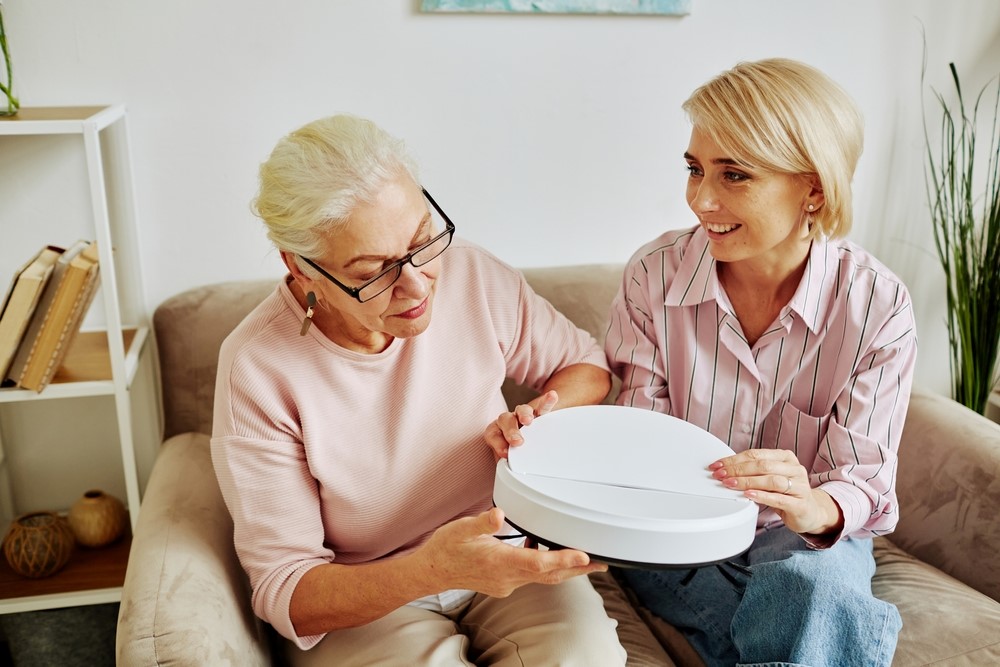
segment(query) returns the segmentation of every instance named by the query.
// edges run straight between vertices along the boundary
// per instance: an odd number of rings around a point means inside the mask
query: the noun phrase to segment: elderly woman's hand
[[[494,597],[506,597],[519,587],[529,583],[556,584],[573,577],[607,569],[604,563],[592,563],[586,553],[569,549],[545,551],[513,546],[493,537],[503,526],[504,514],[498,507],[475,516],[458,519],[440,527],[416,554],[421,558],[423,574],[436,590],[459,589],[473,590]]]
[[[760,504],[773,508],[791,531],[803,534],[823,534],[837,531],[843,526],[843,517],[838,506],[824,490],[811,488],[808,472],[791,451],[782,449],[751,449],[712,463],[709,468],[714,478],[721,481],[726,487],[744,491],[744,495]]]
[[[531,423],[537,417],[545,414],[552,410],[558,401],[558,394],[553,390],[549,390],[527,404],[519,405],[512,411],[503,413],[485,429],[484,435],[487,443],[493,451],[497,460],[507,457],[509,447],[523,444],[523,438],[519,431],[520,427]]]

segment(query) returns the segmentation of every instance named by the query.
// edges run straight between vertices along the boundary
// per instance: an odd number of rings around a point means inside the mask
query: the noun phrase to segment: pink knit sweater
[[[396,339],[379,354],[362,354],[338,347],[313,326],[305,337],[298,336],[303,313],[284,281],[229,335],[220,352],[212,444],[213,461],[225,501],[233,517],[236,549],[252,585],[254,611],[287,637],[295,637],[288,611],[293,589],[305,571],[323,562],[363,563],[408,553],[423,543],[437,527],[456,518],[476,514],[490,507],[495,461],[482,436],[485,427],[506,409],[500,386],[506,377],[538,388],[558,369],[579,362],[607,368],[603,352],[590,335],[580,330],[532,291],[519,273],[476,246],[457,239],[443,256],[432,320],[426,332],[409,339]]]

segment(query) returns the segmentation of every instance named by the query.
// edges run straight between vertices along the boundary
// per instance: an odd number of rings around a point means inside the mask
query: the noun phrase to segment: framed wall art
[[[690,13],[691,0],[422,0],[421,10],[425,12],[444,12],[461,13],[465,12],[494,13],[541,13],[586,14],[655,15],[685,15]]]

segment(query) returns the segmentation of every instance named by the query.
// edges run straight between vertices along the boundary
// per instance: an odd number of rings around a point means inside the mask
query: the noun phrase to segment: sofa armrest
[[[1000,426],[948,398],[922,390],[914,389],[901,439],[897,492],[901,512],[898,527],[889,539],[908,552],[996,600],[1000,598],[1000,523]]]
[[[209,436],[189,432],[171,438],[163,445],[156,461],[142,503],[131,548],[122,595],[116,641],[117,663],[124,665],[266,665],[271,663],[265,626],[252,614],[246,578],[234,551],[231,519],[220,494],[210,458]]]

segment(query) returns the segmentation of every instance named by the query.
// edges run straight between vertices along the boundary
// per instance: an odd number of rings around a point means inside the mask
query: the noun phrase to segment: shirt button
[[[748,424],[743,424],[741,427],[742,432],[745,434],[749,434],[751,431],[751,426]]]

